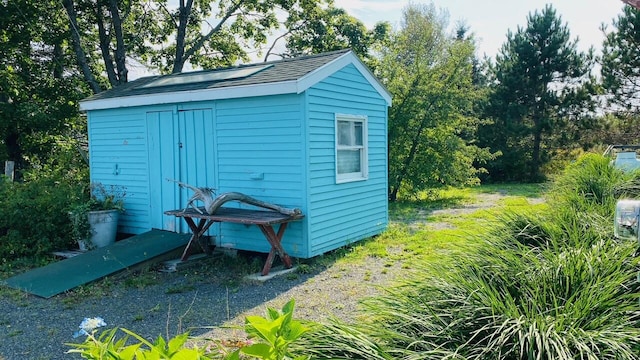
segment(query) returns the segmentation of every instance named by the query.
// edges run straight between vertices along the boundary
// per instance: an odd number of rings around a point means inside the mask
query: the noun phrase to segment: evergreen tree
[[[569,30],[549,4],[540,12],[536,11],[528,16],[526,29],[519,27],[515,33],[509,32],[491,70],[493,81],[487,115],[493,120],[492,124],[483,126],[480,132],[481,144],[488,146],[494,151],[502,151],[502,156],[487,167],[493,180],[539,180],[543,178],[541,167],[550,161],[554,148],[577,144],[582,122],[594,109],[591,93],[590,69],[593,56],[577,51],[577,40],[571,40]]]
[[[625,6],[621,15],[613,21],[613,30],[607,33],[607,28],[603,27],[606,37],[603,44],[601,66],[603,86],[608,96],[609,103],[614,110],[636,113],[640,110],[640,10],[629,6]]]

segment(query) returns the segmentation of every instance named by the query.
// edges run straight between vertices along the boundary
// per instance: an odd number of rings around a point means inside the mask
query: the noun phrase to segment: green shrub
[[[22,183],[5,181],[0,181],[0,257],[8,261],[23,257],[35,257],[47,254],[53,250],[67,248],[72,244],[70,223],[68,213],[71,204],[82,192],[83,184],[65,179],[43,177]]]
[[[638,173],[626,173],[610,165],[610,159],[601,155],[590,153],[582,156],[575,162],[569,165],[561,175],[555,181],[548,197],[550,204],[553,208],[563,208],[574,211],[596,213],[613,218],[612,210],[615,206],[617,199],[614,189],[618,186],[636,177]]]
[[[11,266],[19,262],[21,266],[40,265],[44,257],[54,250],[70,248],[73,244],[68,213],[70,206],[82,196],[87,196],[88,172],[87,164],[78,151],[75,140],[65,138],[60,140],[43,162],[36,158],[30,159],[31,168],[21,171],[21,181],[11,182],[0,176],[0,257],[4,261],[3,265]]]
[[[635,281],[638,269],[634,258],[635,244],[616,244],[612,242],[602,242],[590,247],[572,248],[564,252],[545,250],[534,252],[525,247],[515,247],[511,244],[485,244],[480,251],[456,258],[455,263],[424,269],[401,287],[383,296],[367,301],[367,313],[375,318],[369,332],[391,351],[404,351],[404,357],[414,359],[449,358],[472,359],[573,359],[577,358],[600,359],[637,359],[637,352],[640,347],[640,332],[637,285]],[[350,349],[354,346],[352,339],[335,347]],[[422,274],[439,274],[434,278],[427,278]]]

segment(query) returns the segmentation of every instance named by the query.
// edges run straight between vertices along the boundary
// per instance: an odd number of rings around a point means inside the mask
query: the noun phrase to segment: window
[[[336,114],[336,183],[363,180],[367,179],[367,117],[363,116]]]

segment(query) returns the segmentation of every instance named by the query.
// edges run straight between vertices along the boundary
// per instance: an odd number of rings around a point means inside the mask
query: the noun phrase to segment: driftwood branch
[[[237,201],[251,205],[271,210],[290,216],[296,217],[301,215],[302,211],[298,208],[291,209],[282,207],[277,205],[265,202],[244,194],[237,192],[229,192],[221,194],[214,198],[215,193],[213,188],[196,187],[176,180],[168,179],[169,181],[173,181],[181,187],[191,189],[194,193],[189,200],[185,209],[185,210],[190,206],[200,213],[202,214],[201,210],[193,204],[198,200],[203,202],[206,212],[211,215],[216,213],[217,210],[224,204],[230,201]]]
[[[176,183],[181,187],[190,189],[195,193],[190,197],[184,210],[185,211],[191,206],[198,212],[202,215],[202,211],[198,207],[194,205],[194,202],[199,200],[203,202],[205,206],[205,209],[208,209],[212,204],[214,200],[215,189],[211,188],[201,187],[196,187],[176,180],[170,179],[166,179]],[[210,214],[212,213],[206,211]]]
[[[213,214],[225,203],[231,201],[237,201],[264,208],[279,212],[279,213],[291,216],[297,216],[301,215],[301,210],[297,208],[292,209],[286,208],[259,200],[244,194],[237,192],[228,192],[219,195],[210,206],[205,208],[209,214]]]

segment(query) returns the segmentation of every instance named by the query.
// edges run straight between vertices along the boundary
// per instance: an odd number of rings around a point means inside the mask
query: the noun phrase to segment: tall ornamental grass
[[[449,260],[423,264],[399,286],[388,290],[385,294],[365,301],[363,309],[369,320],[354,325],[334,324],[320,336],[309,337],[307,347],[324,349],[326,356],[314,352],[314,358],[353,359],[381,358],[412,359],[640,359],[640,298],[637,278],[639,269],[636,241],[613,239],[613,208],[623,187],[634,188],[636,174],[626,174],[609,166],[609,159],[596,155],[587,155],[570,165],[549,190],[548,206],[545,211],[503,214],[482,238],[469,237],[467,251],[456,252]],[[371,349],[382,355],[370,358]]]

